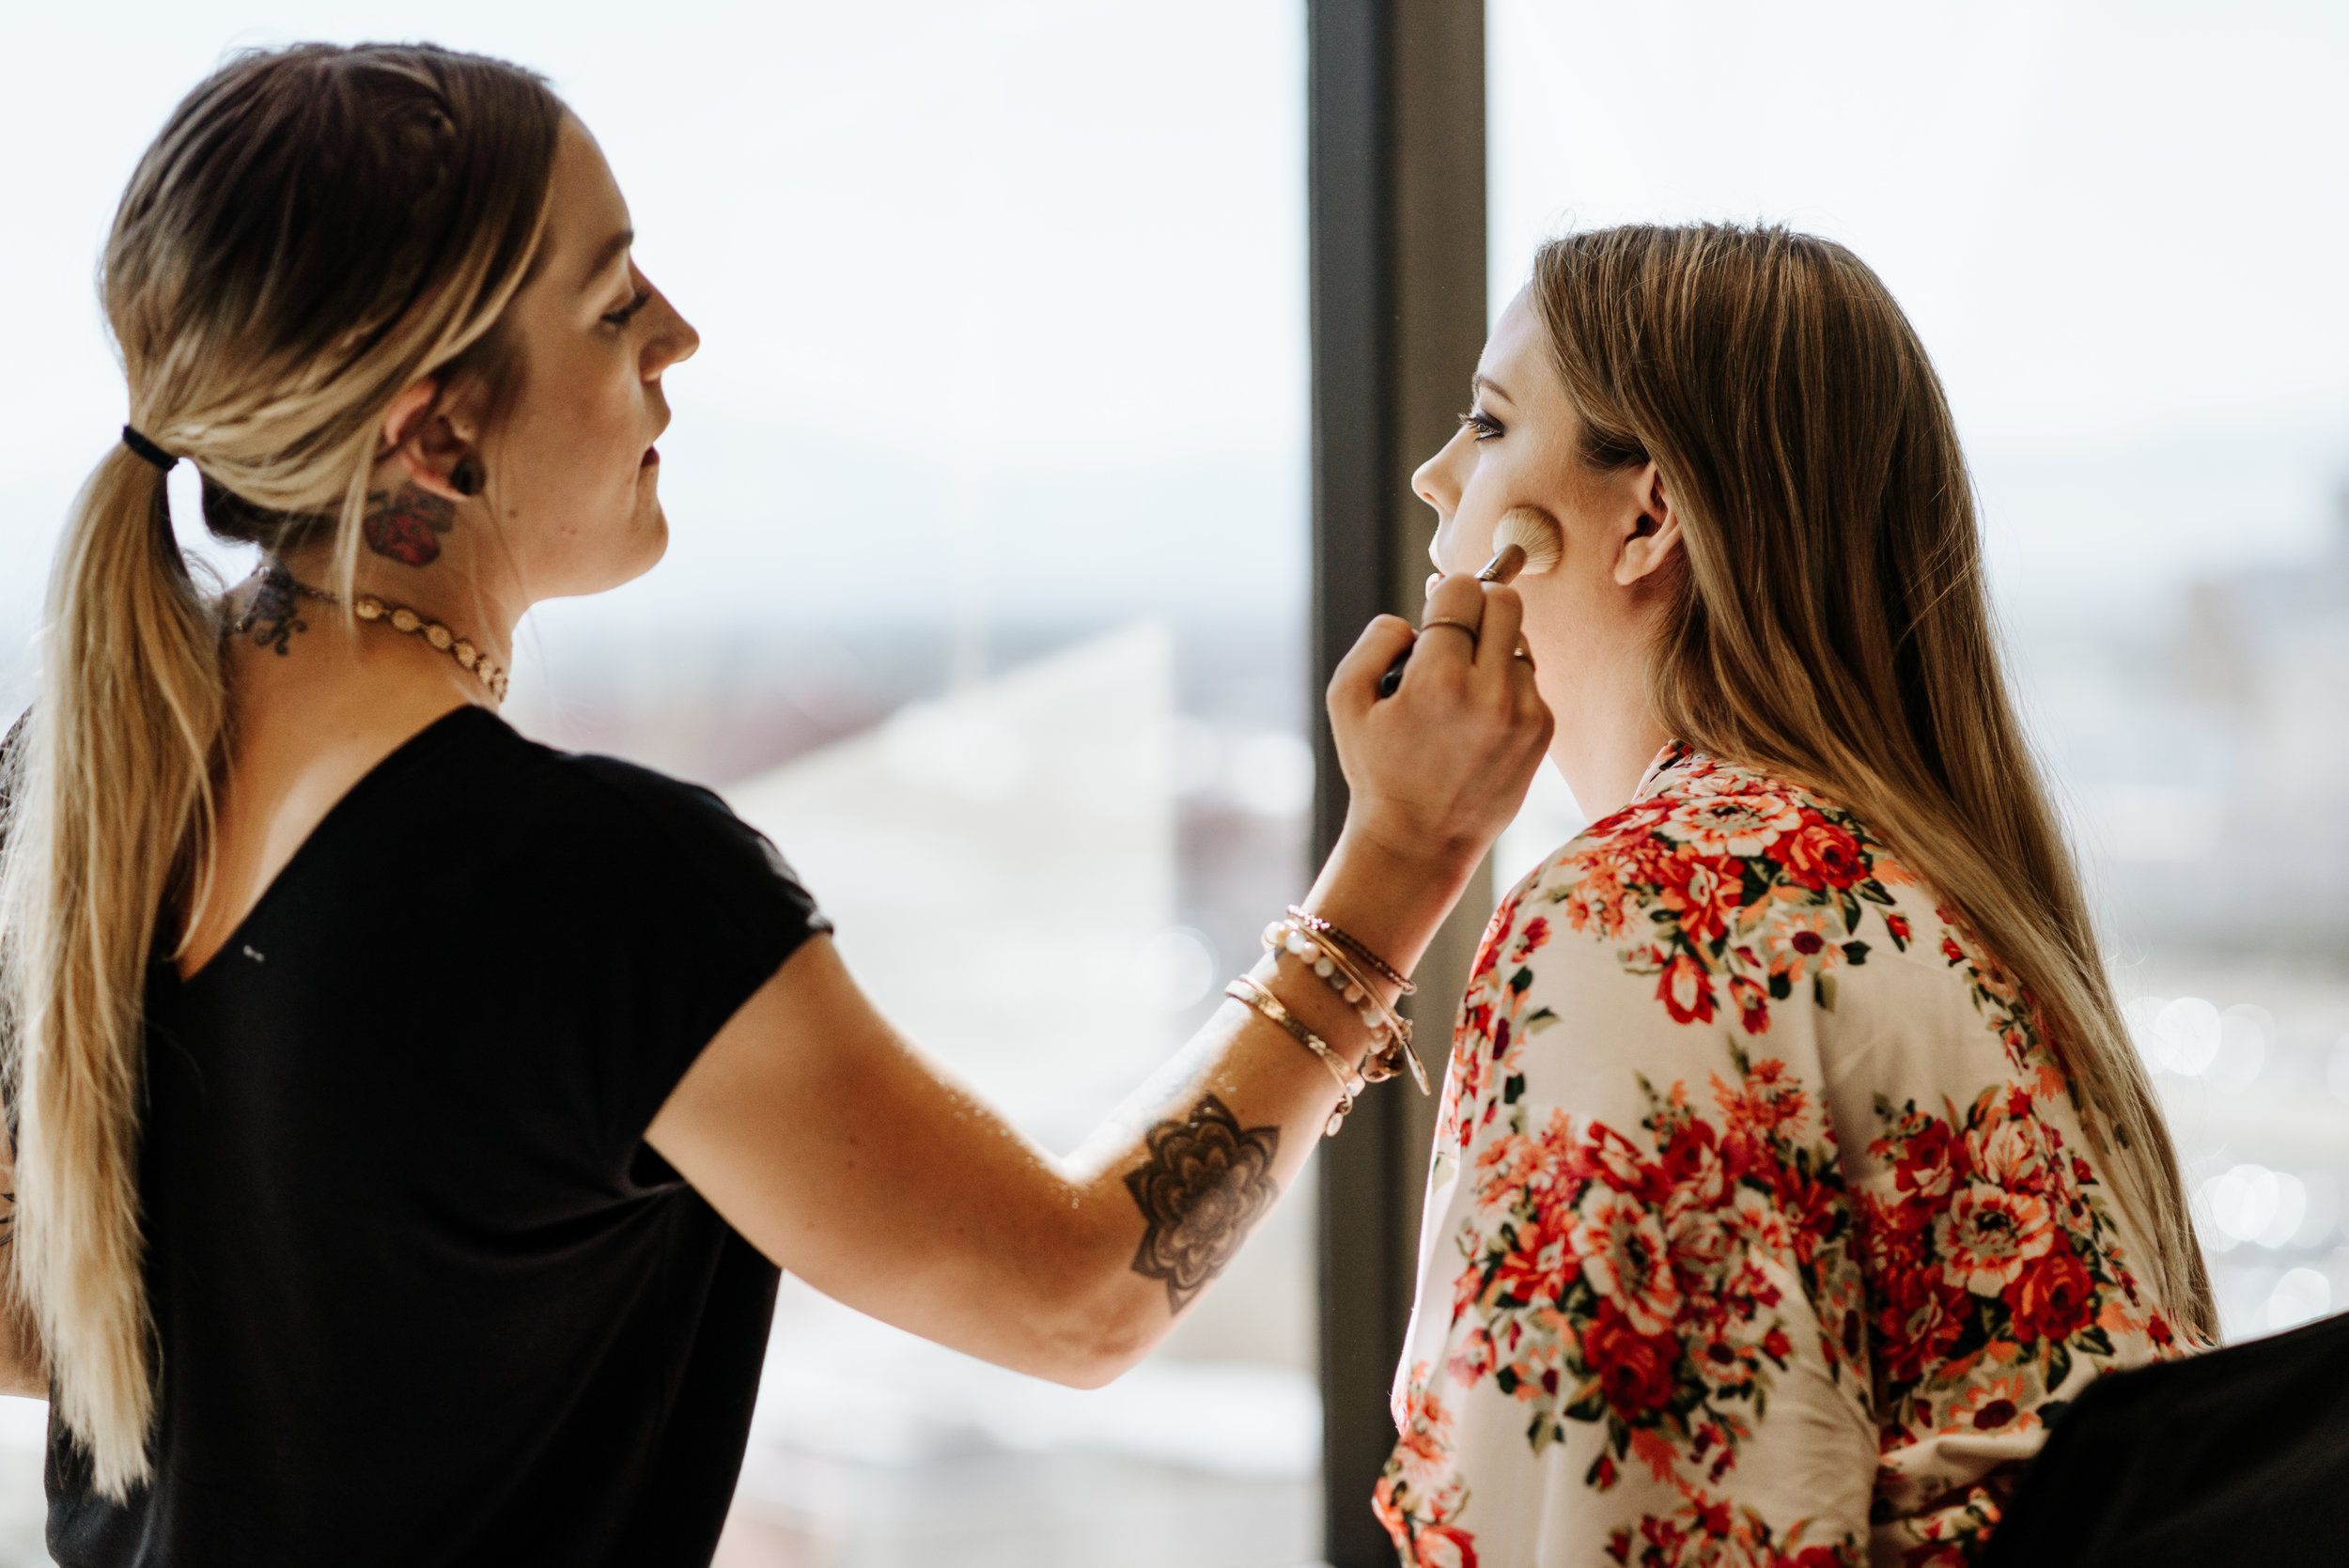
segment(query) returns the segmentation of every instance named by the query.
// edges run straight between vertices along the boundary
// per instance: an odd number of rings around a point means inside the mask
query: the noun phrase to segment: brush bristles
[[[1555,567],[1563,557],[1563,529],[1549,514],[1532,507],[1519,506],[1505,512],[1495,529],[1491,547],[1497,551],[1513,543],[1524,551],[1525,559],[1520,574],[1539,573]]]

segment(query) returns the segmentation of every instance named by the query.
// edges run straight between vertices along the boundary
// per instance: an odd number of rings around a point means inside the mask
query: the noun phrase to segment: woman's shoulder
[[[1539,968],[1586,964],[1652,985],[1665,1017],[1678,1025],[1735,1021],[1750,1034],[1766,1031],[1773,1005],[1799,999],[1832,1009],[1842,983],[1878,954],[1906,954],[1917,939],[1921,898],[1916,879],[1863,821],[1804,786],[1764,770],[1676,746],[1666,750],[1630,804],[1595,822],[1540,864],[1503,901],[1493,934]],[[1588,940],[1558,945],[1552,938],[1570,932]]]
[[[459,720],[451,749],[455,774],[482,784],[477,815],[505,856],[547,869],[560,865],[606,886],[638,880],[721,889],[777,882],[801,890],[796,875],[767,837],[739,818],[712,789],[615,756],[566,751],[529,737],[487,710],[473,710],[476,717]]]

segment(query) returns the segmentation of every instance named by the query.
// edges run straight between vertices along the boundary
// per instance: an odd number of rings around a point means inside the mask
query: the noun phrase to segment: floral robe
[[[2103,1370],[2171,1353],[2173,1330],[2130,1267],[2137,1256],[2030,1010],[1968,931],[1847,813],[1772,778],[1675,747],[1663,753],[1629,806],[1571,842],[1511,893],[1487,930],[1455,1037],[1429,1180],[1416,1306],[1394,1397],[1400,1439],[1375,1500],[1408,1565],[1942,1564],[1972,1557],[2052,1413]]]

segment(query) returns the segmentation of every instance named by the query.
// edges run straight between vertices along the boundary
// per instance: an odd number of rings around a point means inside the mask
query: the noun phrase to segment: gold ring
[[[1420,630],[1423,631],[1439,627],[1450,627],[1463,631],[1470,637],[1472,642],[1478,638],[1478,629],[1470,624],[1451,617],[1431,617],[1422,624]]]

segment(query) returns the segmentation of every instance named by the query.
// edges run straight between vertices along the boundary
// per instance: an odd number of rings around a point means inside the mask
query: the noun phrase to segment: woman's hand
[[[1352,797],[1339,840],[1306,902],[1315,910],[1361,937],[1407,973],[1413,968],[1491,844],[1517,811],[1551,737],[1552,720],[1537,691],[1531,660],[1516,657],[1522,607],[1516,591],[1458,574],[1433,586],[1422,631],[1391,615],[1374,621],[1335,673],[1327,694],[1336,747]],[[1377,679],[1406,647],[1412,649],[1404,680],[1391,698],[1377,697]]]
[[[1338,756],[1351,793],[1346,831],[1376,842],[1399,857],[1471,869],[1518,809],[1551,737],[1551,719],[1536,690],[1531,660],[1517,655],[1523,603],[1514,590],[1458,574],[1437,582],[1429,595],[1423,629],[1415,634],[1399,617],[1383,616],[1373,622],[1339,666],[1327,692]],[[1413,650],[1403,680],[1392,698],[1377,698],[1377,678],[1407,646]]]

